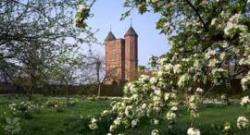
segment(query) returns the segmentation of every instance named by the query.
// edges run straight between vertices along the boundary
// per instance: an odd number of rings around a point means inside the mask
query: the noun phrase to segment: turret
[[[129,81],[136,79],[137,75],[138,63],[138,36],[136,32],[135,31],[132,26],[128,29],[128,30],[124,36],[125,40],[125,79]]]

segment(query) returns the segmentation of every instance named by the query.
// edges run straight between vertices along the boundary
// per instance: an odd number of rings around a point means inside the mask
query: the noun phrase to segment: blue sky
[[[138,43],[139,47],[138,51],[139,61],[139,65],[147,65],[149,57],[153,55],[158,56],[168,51],[170,47],[167,43],[166,36],[162,34],[160,35],[158,30],[156,30],[155,26],[156,21],[158,20],[160,16],[158,14],[148,13],[141,15],[134,11],[131,16],[120,22],[120,17],[124,10],[123,5],[123,0],[97,0],[91,11],[95,16],[88,20],[88,24],[94,29],[99,29],[99,32],[95,35],[100,42],[103,42],[106,36],[110,29],[110,24],[112,28],[112,31],[117,38],[122,38],[129,27],[132,17],[132,24],[139,36]],[[104,56],[104,46],[100,47],[94,46],[95,52],[100,54]]]

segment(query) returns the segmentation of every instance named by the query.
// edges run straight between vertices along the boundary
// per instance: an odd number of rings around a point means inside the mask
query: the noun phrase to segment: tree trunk
[[[102,85],[99,81],[98,86],[98,97],[100,97],[101,93],[101,85]]]

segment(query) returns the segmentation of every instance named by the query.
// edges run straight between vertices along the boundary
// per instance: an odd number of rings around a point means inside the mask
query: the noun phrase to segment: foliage
[[[4,129],[7,134],[14,135],[20,133],[21,129],[20,124],[20,119],[15,117],[13,119],[11,118],[6,118],[6,126],[5,124]]]

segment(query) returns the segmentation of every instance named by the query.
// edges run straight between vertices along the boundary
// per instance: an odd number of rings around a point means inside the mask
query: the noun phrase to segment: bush
[[[32,113],[35,112],[40,112],[40,106],[35,104],[32,104],[32,102],[23,101],[19,103],[13,103],[9,105],[9,107],[11,111],[12,114],[19,117],[27,119],[31,119],[32,117]]]

